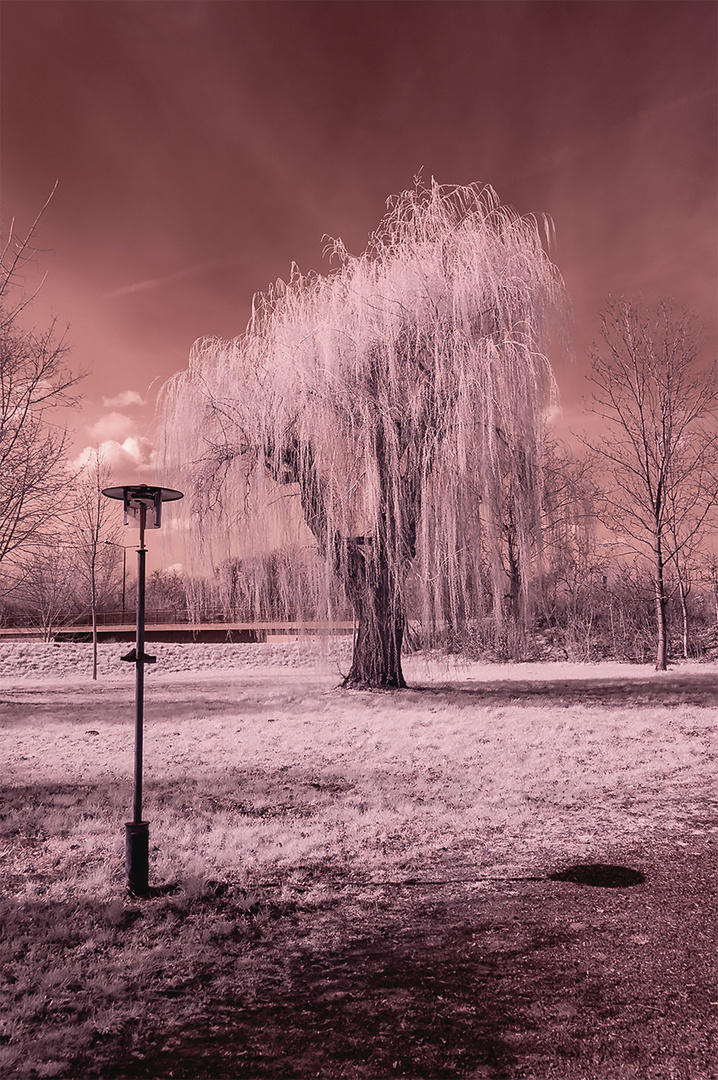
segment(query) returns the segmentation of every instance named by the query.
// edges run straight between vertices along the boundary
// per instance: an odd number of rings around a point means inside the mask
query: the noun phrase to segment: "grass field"
[[[0,691],[4,772],[1,839],[3,1020],[0,1030],[0,1075],[11,1077],[479,1077],[707,1079],[718,1076],[716,949],[716,665],[684,665],[661,675],[630,665],[480,667],[409,658],[405,670],[414,689],[389,694],[336,690],[343,654],[332,658],[302,646],[158,646],[160,662],[146,684],[145,815],[150,822],[151,899],[129,897],[124,886],[124,824],[132,807],[133,679],[112,660],[119,647],[105,645],[98,684],[81,675],[89,648],[2,645]]]

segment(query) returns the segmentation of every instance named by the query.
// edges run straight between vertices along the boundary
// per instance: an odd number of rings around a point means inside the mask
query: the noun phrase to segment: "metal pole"
[[[142,770],[143,736],[144,685],[145,608],[145,560],[146,554],[145,541],[146,505],[142,502],[139,509],[140,519],[140,546],[138,550],[138,591],[136,637],[136,714],[135,737],[135,777],[134,800],[134,823],[142,822]]]
[[[127,549],[125,545],[123,545],[123,576],[122,599],[122,625],[124,625],[124,617],[126,609],[126,553]]]
[[[134,780],[134,820],[126,825],[126,867],[130,891],[136,895],[146,895],[148,891],[149,829],[148,822],[142,822],[143,708],[144,704],[145,620],[145,559],[146,555],[145,540],[146,506],[142,501],[139,506],[140,530],[140,545],[138,551],[138,578],[136,640],[136,687],[135,702],[136,706]]]
[[[126,823],[126,870],[130,892],[140,896],[148,896],[149,825],[142,818],[143,715],[144,707],[144,667],[146,663],[154,663],[157,657],[145,655],[145,587],[146,565],[145,531],[147,524],[147,505],[153,505],[155,513],[150,523],[159,529],[161,501],[173,501],[183,498],[183,493],[173,489],[157,488],[142,484],[102,489],[103,496],[124,501],[125,525],[131,518],[139,520],[138,574],[135,648],[120,659],[136,664],[136,703],[133,820]],[[123,551],[123,616],[125,612],[126,555]]]

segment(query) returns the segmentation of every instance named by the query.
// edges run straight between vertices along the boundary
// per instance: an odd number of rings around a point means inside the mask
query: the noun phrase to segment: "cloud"
[[[98,447],[92,446],[85,447],[70,464],[72,471],[79,471],[98,450],[109,465],[113,479],[119,483],[132,483],[138,480],[145,482],[154,478],[155,460],[155,452],[150,441],[142,436],[127,436],[122,442],[114,439],[107,439],[101,442]]]
[[[104,407],[112,409],[121,408],[126,408],[134,405],[143,406],[145,401],[140,394],[133,390],[128,389],[111,398],[103,396],[102,401]]]
[[[142,280],[116,289],[104,294],[103,299],[111,299],[146,291],[154,290],[179,281],[197,276],[211,270],[237,265],[240,260],[232,257],[215,259],[190,266],[161,277]]]
[[[121,412],[114,411],[100,417],[88,430],[91,437],[99,442],[106,440],[122,440],[134,434],[136,424],[132,418]]]

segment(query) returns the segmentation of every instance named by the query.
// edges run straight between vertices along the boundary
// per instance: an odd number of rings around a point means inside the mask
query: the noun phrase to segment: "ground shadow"
[[[643,884],[646,876],[639,871],[627,867],[599,864],[579,864],[548,875],[548,880],[605,888],[623,888]]]
[[[515,1074],[516,1053],[505,1036],[507,1029],[518,1023],[520,1010],[502,984],[514,961],[509,954],[482,964],[461,958],[455,944],[436,941],[436,925],[416,928],[399,943],[381,935],[357,939],[337,949],[285,958],[284,986],[267,987],[260,1000],[250,1005],[242,993],[220,995],[215,999],[210,1030],[197,1025],[182,1034],[181,1046],[171,1047],[163,1032],[162,1044],[151,1049],[136,1076],[215,1077],[385,1077],[396,1075],[428,1078],[466,1074],[493,1080],[506,1080]],[[110,1067],[100,1074],[106,1078],[126,1075]]]
[[[39,952],[48,971],[73,971],[72,985],[52,979],[45,988],[37,1038],[75,1023],[72,1060],[49,1043],[26,1048],[48,1075],[79,1080],[282,1078],[333,1080],[375,1080],[391,1076],[504,1080],[550,1075],[558,1080],[603,1076],[655,1075],[665,1062],[675,1076],[704,1076],[714,1056],[706,1036],[713,990],[697,986],[687,995],[686,985],[714,956],[706,928],[713,903],[705,861],[697,859],[697,840],[689,852],[679,851],[672,845],[640,860],[646,874],[621,863],[577,863],[539,878],[513,879],[480,888],[448,883],[405,883],[402,889],[342,886],[343,876],[326,867],[324,886],[307,897],[297,890],[263,889],[251,896],[228,884],[127,906],[121,902],[4,902],[7,944],[21,953],[46,936]],[[92,956],[86,945],[98,941],[128,950],[133,962],[86,981],[79,958]],[[655,1027],[655,1006],[670,999],[675,1025]],[[556,887],[562,881],[607,888],[598,906],[592,889]],[[638,904],[620,890],[647,881]],[[103,974],[110,951],[96,956]],[[630,862],[637,853],[623,852],[620,859]],[[662,944],[670,929],[671,950]]]
[[[442,684],[414,686],[410,689],[421,691],[422,695],[442,697],[450,695],[454,704],[562,704],[603,705],[690,704],[702,706],[718,706],[718,679],[714,673],[688,673],[677,671],[642,677],[627,677],[623,679],[609,679],[593,678],[544,680],[540,679],[481,681],[465,681]]]
[[[126,986],[124,1007],[135,1003],[133,1019],[111,1033],[97,1033],[56,1076],[109,1080],[271,1078],[350,1077],[362,1080],[399,1075],[423,1078],[469,1076],[486,1080],[510,1080],[519,1061],[511,1034],[535,1026],[524,1008],[536,991],[517,992],[515,977],[549,938],[525,932],[518,922],[497,928],[495,917],[462,900],[457,904],[419,900],[412,894],[347,916],[343,899],[307,904],[266,900],[251,906],[235,889],[217,891],[160,908],[141,905],[129,912],[120,905],[22,903],[4,913],[6,923],[17,933],[50,932],[57,919],[69,928],[61,946],[76,949],[103,924],[121,934],[161,936],[160,911],[173,920],[178,952],[183,933],[192,938],[194,925],[214,915],[236,929],[219,944],[208,939],[201,958],[194,954],[183,979],[163,988],[161,978],[145,975]]]

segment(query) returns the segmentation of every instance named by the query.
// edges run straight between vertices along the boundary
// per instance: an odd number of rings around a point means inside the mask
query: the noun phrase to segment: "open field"
[[[305,645],[156,646],[159,662],[146,681],[145,808],[150,827],[152,898],[142,901],[126,895],[123,874],[124,825],[132,801],[133,669],[116,661],[122,646],[102,646],[99,682],[89,681],[89,646],[0,645],[0,733],[4,776],[1,825],[3,1021],[0,1030],[0,1075],[10,1077],[319,1077],[326,1078],[433,1077],[696,1080],[718,1077],[715,868],[718,665],[682,665],[664,674],[633,665],[452,666],[436,659],[408,658],[409,691],[378,693],[336,691],[347,648],[324,655]]]

